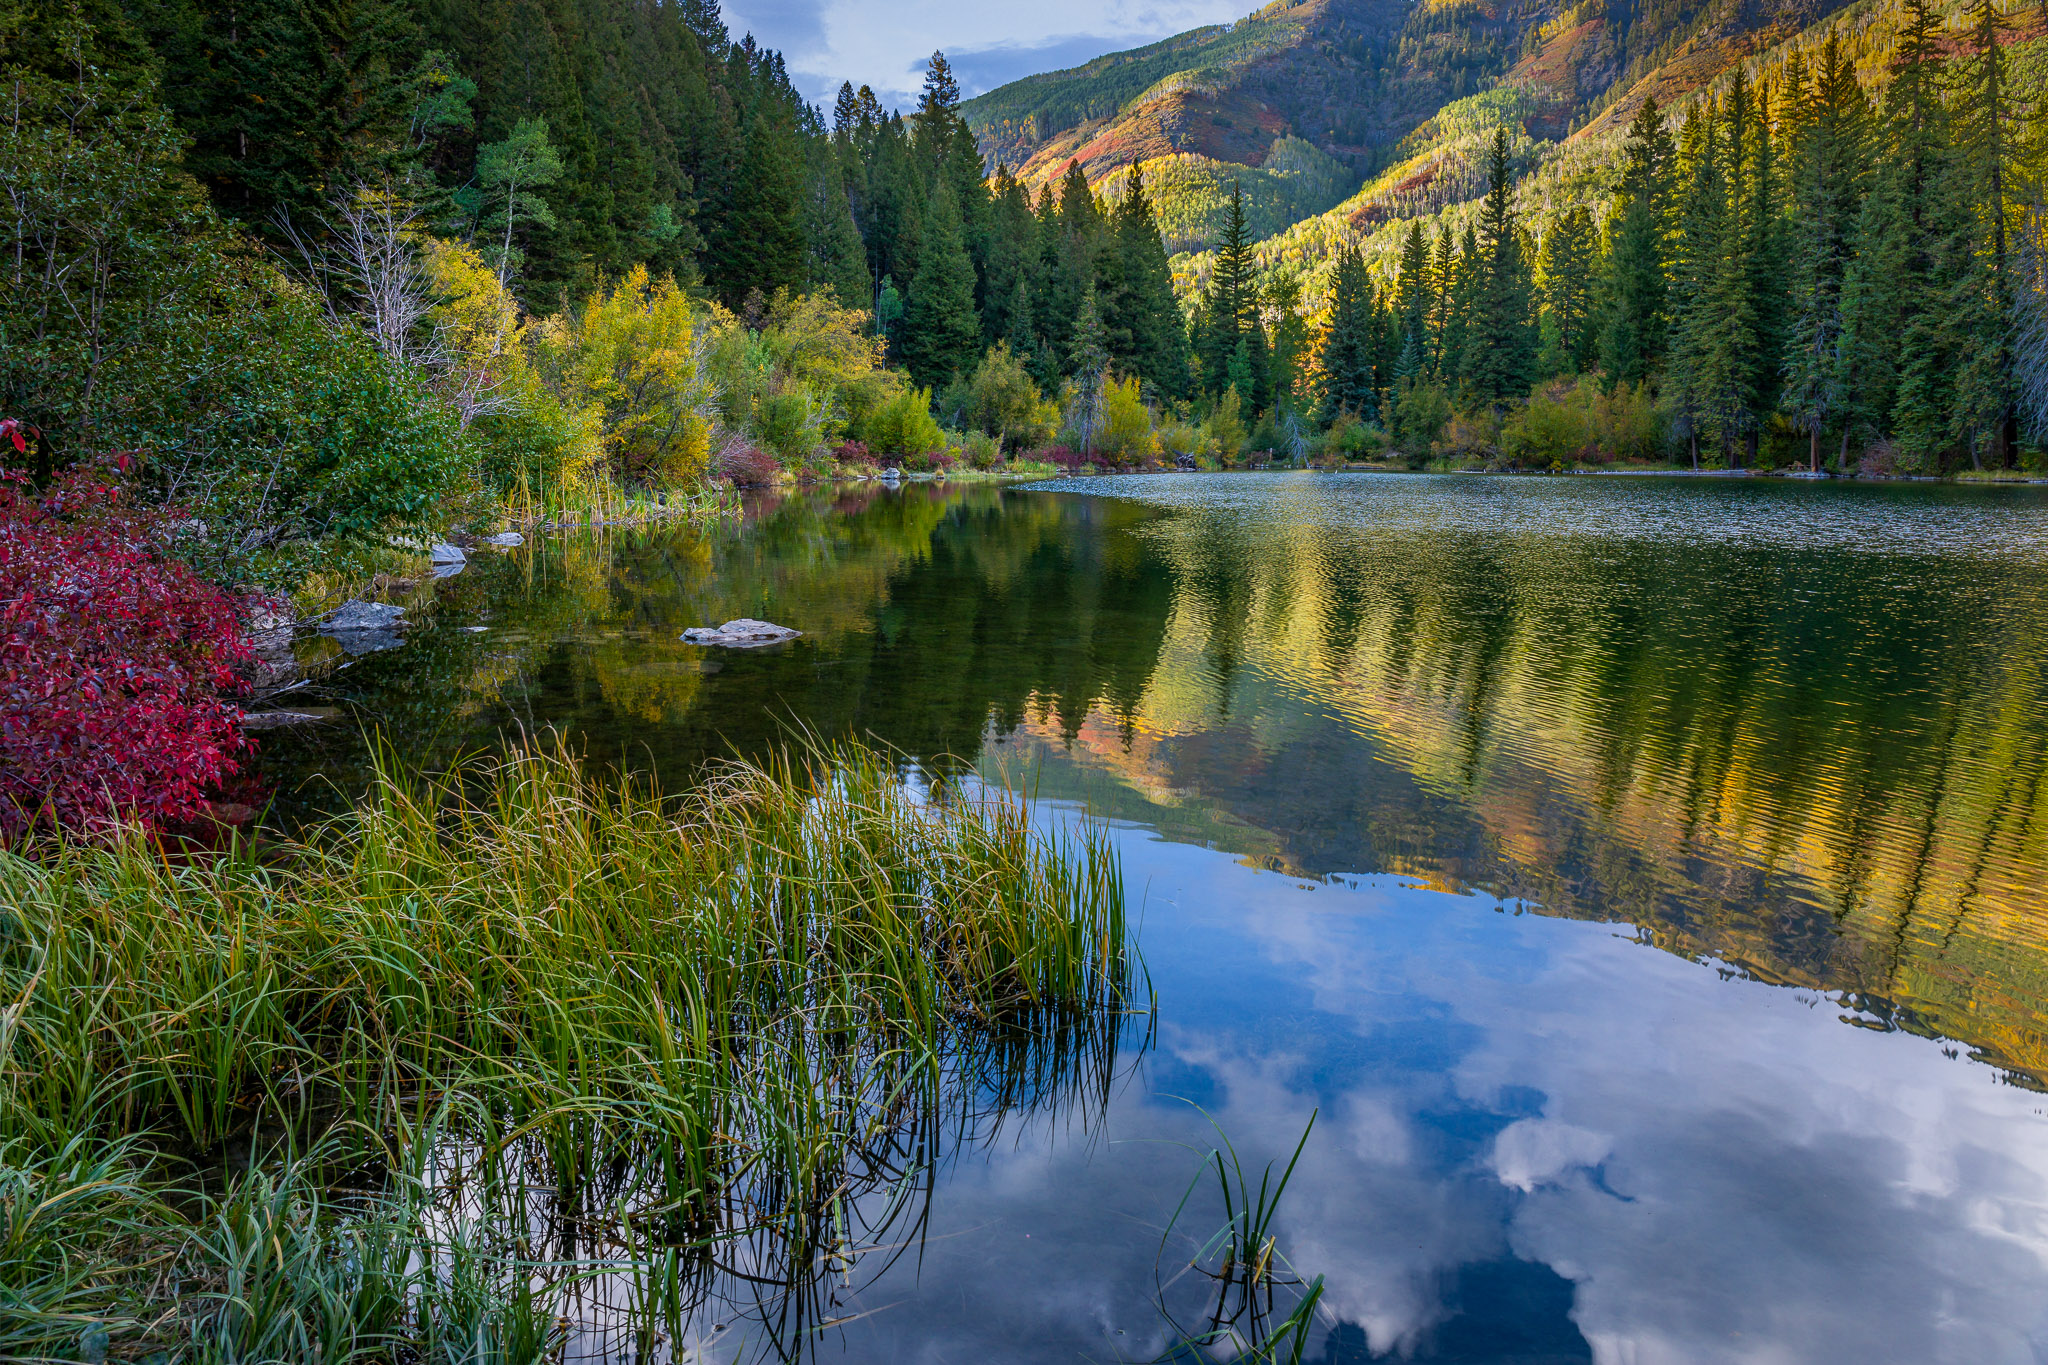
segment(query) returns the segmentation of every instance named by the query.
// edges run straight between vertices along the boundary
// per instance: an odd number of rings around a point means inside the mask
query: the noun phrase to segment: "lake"
[[[418,762],[441,764],[523,729],[566,728],[593,757],[683,783],[709,756],[759,752],[800,732],[866,735],[898,750],[908,781],[944,776],[1029,791],[1049,824],[1091,815],[1114,828],[1154,1003],[1089,1074],[1054,1086],[973,1074],[914,1192],[852,1191],[848,1247],[787,1286],[733,1265],[661,1358],[1076,1362],[1161,1359],[1177,1339],[1160,1306],[1198,1317],[1205,1290],[1177,1272],[1222,1211],[1209,1186],[1174,1214],[1219,1130],[1254,1171],[1304,1145],[1274,1228],[1289,1266],[1324,1285],[1308,1361],[2021,1362],[2048,1359],[2048,498],[2040,489],[1654,478],[1497,478],[1289,473],[1108,478],[1023,486],[855,485],[758,499],[743,520],[573,536],[471,563],[404,647],[355,659],[323,684],[350,720],[266,741],[280,819],[302,818],[360,787],[370,726]],[[705,651],[679,634],[741,615],[797,627],[802,639],[763,651]],[[582,1302],[577,1359],[623,1359],[597,1282]]]

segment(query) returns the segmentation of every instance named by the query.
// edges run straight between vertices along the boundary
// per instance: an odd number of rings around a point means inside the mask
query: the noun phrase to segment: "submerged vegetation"
[[[1131,984],[1116,860],[1093,831],[1047,836],[1016,802],[948,788],[915,798],[888,761],[849,747],[718,768],[692,796],[666,801],[635,780],[599,781],[557,745],[535,743],[431,781],[387,768],[355,809],[289,844],[234,856],[175,858],[141,837],[0,856],[0,1134],[8,1189],[0,1347],[10,1358],[93,1359],[160,1348],[206,1360],[540,1360],[578,1294],[589,1331],[673,1332],[721,1265],[790,1294],[784,1326],[800,1331],[802,1293],[819,1258],[848,1263],[865,1250],[859,1219],[900,1214],[950,1139],[972,1135],[964,1103],[1010,1107],[1103,1084]]]

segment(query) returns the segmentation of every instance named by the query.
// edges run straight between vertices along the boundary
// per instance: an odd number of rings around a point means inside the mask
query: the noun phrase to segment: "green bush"
[[[1050,439],[1057,420],[1057,410],[1045,400],[1021,360],[1012,353],[1006,342],[991,348],[970,378],[957,388],[957,404],[964,420],[1015,449],[1041,444]]]
[[[1002,462],[1002,446],[996,438],[979,431],[971,431],[963,435],[959,457],[972,469],[986,472]]]
[[[1449,423],[1453,414],[1449,398],[1439,385],[1424,383],[1411,383],[1398,393],[1394,405],[1394,437],[1406,454],[1415,457],[1425,456]]]
[[[867,415],[860,436],[871,451],[880,454],[903,456],[928,454],[946,447],[946,435],[930,411],[930,393],[928,389],[908,388],[888,398]]]

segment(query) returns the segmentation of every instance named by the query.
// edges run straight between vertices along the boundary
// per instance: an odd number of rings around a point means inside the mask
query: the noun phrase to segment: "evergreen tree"
[[[1716,383],[1715,349],[1719,344],[1716,293],[1723,284],[1722,256],[1727,218],[1726,189],[1720,145],[1719,112],[1712,104],[1689,113],[1679,138],[1680,177],[1679,220],[1673,277],[1678,303],[1672,319],[1668,378],[1677,398],[1678,433],[1687,440],[1693,466],[1698,468],[1700,440]]]
[[[1782,403],[1797,426],[1808,434],[1810,468],[1819,469],[1823,435],[1838,424],[1846,447],[1851,386],[1849,355],[1844,333],[1844,293],[1854,253],[1854,231],[1866,190],[1869,106],[1832,30],[1807,88],[1805,72],[1787,73],[1788,97],[1794,107],[1789,129],[1792,251],[1790,276],[1797,305],[1789,332]]]
[[[1403,243],[1395,291],[1395,306],[1397,325],[1404,337],[1410,335],[1420,338],[1428,334],[1430,313],[1435,292],[1428,244],[1424,236],[1421,221],[1411,223]],[[1343,262],[1340,249],[1339,266]]]
[[[2008,26],[1993,0],[1977,0],[1971,31],[1975,59],[1962,87],[1955,131],[1962,150],[1953,167],[1955,220],[1961,238],[1948,246],[1958,280],[1951,294],[1951,326],[1974,343],[1961,349],[1952,432],[1968,444],[1974,462],[1987,450],[1999,467],[2009,467],[2016,460],[2018,430],[2010,320],[2013,309],[2008,210],[2016,117],[2008,87],[2004,36]]]
[[[1258,406],[1265,381],[1265,341],[1259,316],[1253,242],[1245,217],[1241,186],[1234,184],[1208,287],[1200,311],[1200,333],[1195,344],[1205,387],[1214,393],[1232,385],[1230,372],[1233,361],[1238,361],[1244,382],[1236,385],[1240,397]]]
[[[1667,307],[1671,167],[1675,155],[1671,137],[1654,99],[1647,99],[1630,125],[1624,149],[1624,170],[1608,232],[1611,245],[1603,275],[1603,316],[1599,340],[1600,359],[1611,383],[1640,384],[1658,370],[1665,355],[1670,324]]]
[[[942,180],[933,188],[917,272],[907,298],[900,352],[916,383],[935,388],[945,386],[971,370],[981,353],[979,320],[974,305],[974,273],[966,250],[963,228],[950,184]]]
[[[1133,165],[1123,197],[1118,202],[1110,224],[1119,261],[1119,293],[1114,303],[1123,331],[1129,338],[1129,351],[1120,358],[1152,389],[1169,397],[1178,397],[1186,387],[1188,370],[1186,329],[1173,290],[1171,268],[1140,166]]]
[[[1489,159],[1489,192],[1481,208],[1473,301],[1461,375],[1476,396],[1497,406],[1528,394],[1535,351],[1531,280],[1512,203],[1512,181],[1505,128],[1496,131]]]
[[[1375,325],[1377,312],[1371,284],[1361,255],[1354,245],[1347,243],[1340,247],[1331,277],[1329,310],[1317,353],[1317,374],[1322,412],[1326,420],[1345,410],[1368,420],[1378,420]]]
[[[1581,203],[1555,223],[1543,241],[1539,272],[1546,324],[1554,339],[1560,364],[1574,372],[1585,367],[1591,359],[1593,335],[1590,325],[1595,281],[1597,243],[1589,210]]]
[[[1448,224],[1441,224],[1439,229],[1427,278],[1430,286],[1428,332],[1423,344],[1425,377],[1438,378],[1455,371],[1462,352],[1462,318],[1460,314],[1459,267],[1453,233]]]
[[[738,305],[752,291],[770,297],[779,289],[801,289],[806,277],[802,206],[804,171],[803,151],[790,110],[778,99],[764,99],[748,122],[745,146],[728,209],[713,239],[706,279],[728,305]]]

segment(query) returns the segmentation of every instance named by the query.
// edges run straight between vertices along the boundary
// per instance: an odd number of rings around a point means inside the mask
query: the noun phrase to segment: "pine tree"
[[[1558,359],[1564,367],[1576,372],[1590,362],[1593,338],[1591,324],[1597,244],[1590,211],[1582,203],[1554,223],[1544,239],[1538,268],[1546,323],[1555,340]]]
[[[1424,236],[1421,221],[1412,221],[1403,243],[1395,291],[1395,305],[1398,327],[1403,334],[1421,338],[1427,335],[1434,289],[1429,248]]]
[[[1512,181],[1505,128],[1495,133],[1489,160],[1489,192],[1481,208],[1474,299],[1460,374],[1476,396],[1497,406],[1528,394],[1535,351],[1531,280],[1512,203]]]
[[[1133,165],[1123,197],[1119,201],[1110,223],[1120,264],[1120,290],[1114,305],[1131,348],[1123,358],[1131,370],[1160,394],[1177,398],[1187,386],[1187,333],[1173,291],[1171,268],[1140,166]]]
[[[1624,171],[1608,233],[1611,244],[1602,283],[1602,317],[1599,346],[1602,365],[1611,383],[1630,385],[1642,383],[1661,367],[1670,330],[1667,301],[1670,224],[1670,175],[1675,153],[1664,119],[1653,98],[1647,99],[1630,125],[1624,149]]]
[[[1462,318],[1454,317],[1459,307],[1459,266],[1453,234],[1447,223],[1439,226],[1428,277],[1430,285],[1428,335],[1423,340],[1425,377],[1440,378],[1455,371],[1462,352]]]
[[[1976,343],[1963,348],[1956,384],[1954,434],[1968,442],[1974,460],[1987,447],[1999,467],[2010,467],[2016,460],[2018,433],[2010,320],[2014,306],[2007,202],[2012,170],[2015,114],[2008,88],[2004,39],[2007,25],[1993,0],[1977,0],[1971,32],[1975,66],[1963,84],[1955,133],[1962,149],[1952,172],[1955,182],[1951,195],[1966,209],[1955,216],[1962,238],[1949,246],[1958,281],[1950,296],[1953,328]]]
[[[1823,434],[1838,423],[1846,446],[1851,385],[1849,353],[1844,332],[1844,293],[1854,252],[1854,231],[1865,193],[1869,106],[1841,50],[1837,35],[1830,31],[1807,90],[1804,73],[1788,73],[1788,97],[1795,103],[1790,131],[1792,250],[1790,277],[1797,305],[1788,340],[1782,403],[1798,427],[1809,434],[1809,467],[1819,469]]]
[[[1080,431],[1083,453],[1091,452],[1101,422],[1103,385],[1110,357],[1105,343],[1105,331],[1095,289],[1091,282],[1083,289],[1074,325],[1068,360],[1075,382],[1076,410],[1075,419]]]
[[[971,369],[981,353],[979,320],[974,305],[974,273],[965,246],[963,229],[950,184],[942,180],[933,189],[920,252],[920,263],[906,302],[901,354],[916,383],[934,388],[949,384]]]
[[[1680,186],[1673,283],[1677,304],[1671,321],[1668,378],[1677,400],[1678,433],[1687,440],[1693,466],[1698,468],[1700,439],[1714,385],[1713,350],[1717,343],[1714,293],[1721,283],[1721,254],[1726,226],[1726,188],[1720,151],[1719,112],[1711,105],[1689,112],[1679,138]]]
[[[802,230],[803,150],[790,112],[779,100],[763,99],[748,123],[744,151],[737,174],[730,207],[714,237],[706,278],[728,305],[738,305],[752,291],[770,297],[779,289],[799,289],[805,280],[805,244]]]
[[[1325,421],[1345,411],[1372,421],[1378,418],[1375,366],[1375,305],[1371,283],[1359,251],[1350,243],[1340,246],[1331,278],[1329,311],[1317,352],[1318,387]]]
[[[1264,382],[1265,342],[1258,313],[1253,240],[1246,221],[1241,186],[1234,184],[1201,312],[1201,333],[1197,339],[1197,358],[1201,364],[1204,386],[1214,393],[1229,385],[1228,369],[1242,347],[1247,384],[1239,386],[1240,397],[1257,405]]]

